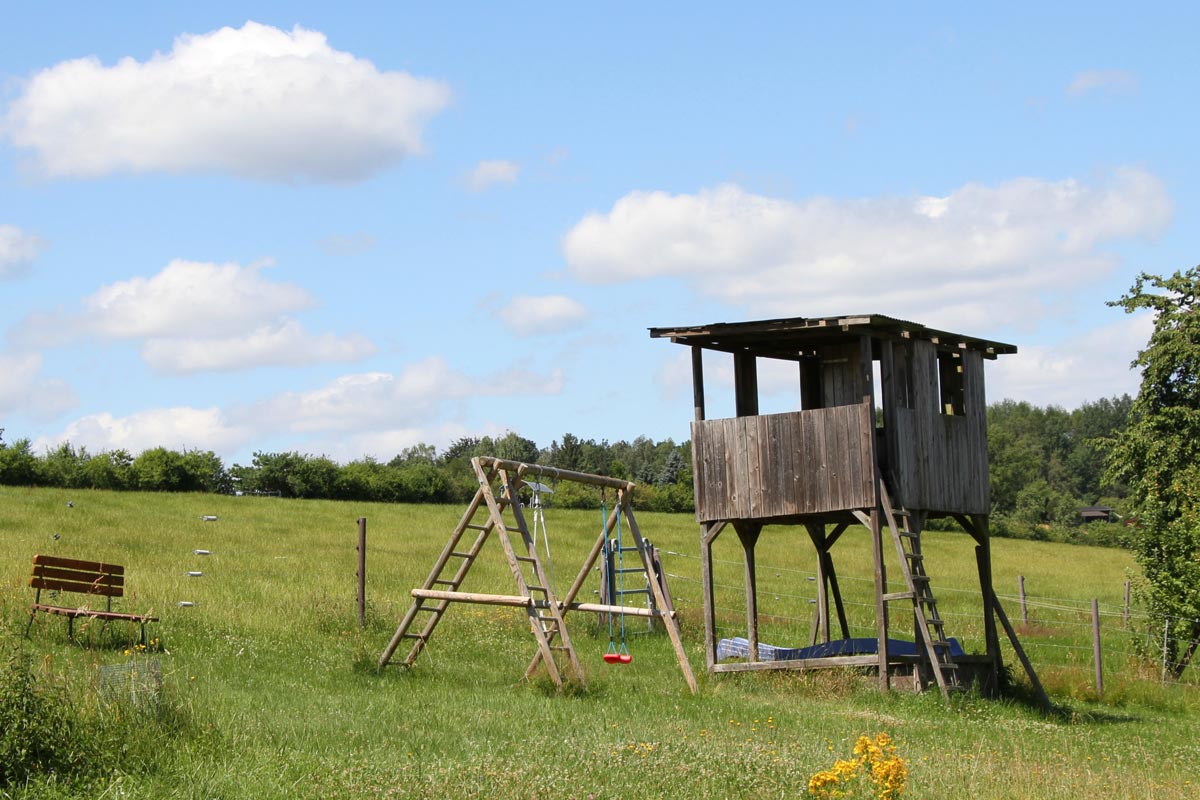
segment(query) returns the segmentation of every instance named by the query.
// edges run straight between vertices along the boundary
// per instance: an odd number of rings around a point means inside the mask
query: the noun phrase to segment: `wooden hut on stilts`
[[[691,430],[697,519],[700,524],[706,660],[709,672],[854,666],[876,668],[880,687],[888,689],[894,676],[910,676],[917,689],[935,684],[946,695],[977,677],[989,691],[997,686],[1001,660],[999,622],[1044,703],[1046,697],[993,591],[988,521],[989,497],[984,379],[984,361],[1017,351],[1013,345],[938,330],[879,314],[841,317],[794,318],[650,330],[650,335],[691,347],[695,415]],[[781,658],[759,642],[755,547],[766,527],[803,526],[817,553],[816,646]],[[922,530],[932,517],[952,517],[974,540],[983,613],[985,653],[966,655],[948,638],[921,547]],[[867,648],[850,638],[832,555],[835,542],[854,524],[871,531],[874,565],[875,635]],[[746,633],[739,662],[723,661],[716,635],[712,550],[715,539],[732,525],[744,553]],[[798,411],[760,415],[757,378],[759,358],[796,362]],[[702,354],[707,350],[732,354],[736,417],[706,419]],[[905,648],[889,637],[889,622],[897,605],[912,613],[916,643]],[[900,577],[889,582],[883,552],[890,545],[896,549]],[[842,638],[834,639],[832,614],[836,614]]]

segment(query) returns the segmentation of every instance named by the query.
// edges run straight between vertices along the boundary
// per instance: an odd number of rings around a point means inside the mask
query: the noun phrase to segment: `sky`
[[[646,329],[772,318],[877,313],[1016,345],[1020,352],[988,363],[988,398],[1070,407],[1138,390],[1131,363],[1153,323],[1104,305],[1127,291],[1140,271],[1163,275],[1197,264],[1193,222],[1200,216],[1200,71],[1194,68],[1199,5],[856,3],[851,10],[800,3],[425,4],[214,2],[5,5],[0,16],[0,421],[6,443],[28,437],[38,453],[65,442],[90,450],[205,449],[244,465],[259,451],[387,460],[419,442],[442,448],[461,437],[519,433],[545,448],[565,433],[598,440],[688,439],[692,403],[687,349],[649,337]],[[795,368],[760,365],[763,412],[795,408]],[[732,363],[715,353],[705,362],[710,417],[732,415]]]

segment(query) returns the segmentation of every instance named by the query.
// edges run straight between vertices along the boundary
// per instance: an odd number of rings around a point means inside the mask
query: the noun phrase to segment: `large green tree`
[[[1141,370],[1141,388],[1133,404],[1130,423],[1114,441],[1110,461],[1111,478],[1126,481],[1139,520],[1131,539],[1135,556],[1144,576],[1140,591],[1157,629],[1169,632],[1166,657],[1178,676],[1187,666],[1200,640],[1200,306],[1200,266],[1165,277],[1141,273],[1128,293],[1110,304],[1128,312],[1149,311],[1154,315],[1154,330],[1132,365]]]

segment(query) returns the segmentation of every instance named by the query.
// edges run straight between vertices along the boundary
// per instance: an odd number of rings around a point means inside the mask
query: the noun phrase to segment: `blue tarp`
[[[832,641],[801,648],[788,648],[759,643],[759,661],[776,661],[873,654],[878,652],[878,641],[874,638],[852,638]],[[722,661],[734,658],[749,658],[749,641],[743,637],[720,639],[717,649],[717,660]],[[914,642],[902,640],[888,639],[888,654],[906,656],[917,656],[917,648]],[[949,638],[951,657],[958,657],[965,654],[959,642]]]

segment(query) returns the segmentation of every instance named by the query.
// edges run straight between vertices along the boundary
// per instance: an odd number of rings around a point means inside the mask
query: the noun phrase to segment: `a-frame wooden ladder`
[[[918,637],[917,648],[922,662],[932,673],[943,696],[948,698],[950,693],[963,689],[957,665],[953,660],[950,643],[945,633],[943,620],[938,611],[936,598],[933,593],[930,578],[925,569],[921,543],[920,525],[913,527],[911,515],[907,511],[893,509],[885,486],[881,480],[879,486],[882,509],[895,546],[906,591],[884,594],[883,601],[910,601]]]
[[[525,608],[538,649],[535,659],[545,664],[551,681],[561,688],[564,673],[581,683],[582,671],[567,630],[545,566],[538,555],[518,498],[516,476],[494,466],[485,469],[477,458],[472,463],[479,481],[479,488],[423,585],[412,592],[414,600],[380,659],[379,666],[386,666],[403,640],[412,640],[412,645],[403,663],[410,667],[428,641],[451,603],[455,601],[517,606]],[[459,588],[492,532],[498,537],[516,583],[517,596],[461,593]],[[504,521],[504,510],[510,510],[515,523],[514,531]],[[475,541],[466,549],[459,549],[470,531]],[[491,485],[500,477],[499,494]]]

